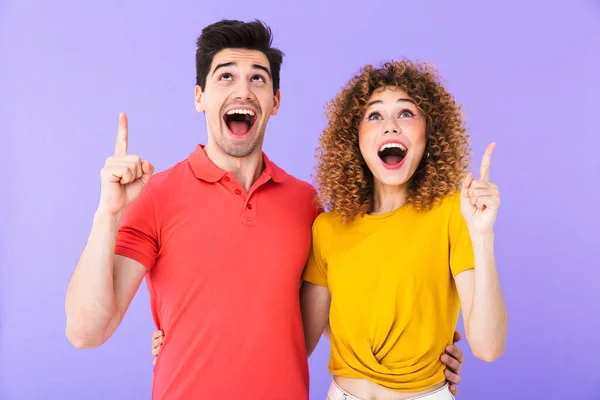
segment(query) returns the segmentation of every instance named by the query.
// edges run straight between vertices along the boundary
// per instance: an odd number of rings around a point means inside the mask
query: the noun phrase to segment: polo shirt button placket
[[[243,216],[244,224],[247,225],[251,225],[255,224],[256,216],[256,207],[255,194],[251,195],[246,201],[243,212]]]
[[[233,183],[232,185],[231,179],[229,176],[225,175],[223,178],[223,184],[228,190],[232,190],[235,185]],[[242,195],[242,191],[238,188],[236,188],[232,191],[236,194],[235,195],[239,196]]]

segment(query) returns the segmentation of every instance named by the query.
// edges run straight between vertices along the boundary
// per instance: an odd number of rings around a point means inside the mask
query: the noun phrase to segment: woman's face
[[[383,87],[373,92],[367,104],[366,111],[360,123],[358,130],[359,149],[368,167],[376,180],[385,185],[402,186],[406,185],[414,174],[423,156],[426,145],[426,124],[424,116],[411,98],[401,89],[394,87]]]

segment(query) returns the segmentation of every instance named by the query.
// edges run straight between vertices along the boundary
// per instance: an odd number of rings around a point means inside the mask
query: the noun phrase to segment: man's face
[[[271,115],[276,115],[279,107],[280,97],[279,90],[274,94],[269,62],[264,53],[255,50],[237,49],[224,49],[214,56],[207,78],[204,92],[196,86],[196,109],[200,112],[205,112],[209,141],[207,145],[216,144],[219,149],[226,154],[233,157],[245,157],[255,152],[262,152],[262,144],[267,123]]]

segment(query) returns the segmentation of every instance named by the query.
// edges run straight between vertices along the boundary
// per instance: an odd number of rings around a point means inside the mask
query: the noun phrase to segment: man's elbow
[[[77,349],[86,349],[99,347],[107,341],[116,328],[118,320],[114,314],[103,310],[92,309],[84,310],[71,310],[67,308],[66,317],[66,327],[65,334],[70,343]]]
[[[85,349],[96,348],[102,345],[108,340],[108,336],[106,334],[106,329],[98,327],[92,327],[79,323],[67,322],[65,333],[68,340],[76,349]]]
[[[86,349],[95,348],[100,346],[105,342],[99,335],[88,332],[84,332],[77,330],[66,328],[66,336],[68,340],[75,348],[80,349]]]

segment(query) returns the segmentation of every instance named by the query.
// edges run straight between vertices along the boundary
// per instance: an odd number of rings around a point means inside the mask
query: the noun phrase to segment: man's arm
[[[310,357],[316,346],[327,325],[331,298],[328,287],[318,285],[304,281],[301,288],[300,297],[306,347],[307,349],[307,356]]]
[[[441,362],[447,366],[444,372],[447,380],[450,384],[449,388],[452,394],[456,396],[459,394],[458,383],[459,385],[462,379],[460,375],[461,374],[464,361],[464,352],[455,344],[462,339],[462,335],[458,332],[454,332],[453,345],[446,346],[446,351],[441,357]]]
[[[114,254],[115,243],[120,218],[108,216],[96,213],[89,238],[68,286],[65,304],[65,308],[67,319],[66,334],[70,342],[77,348],[88,348],[100,346],[115,332],[141,283],[147,269],[140,263],[132,259]]]
[[[125,113],[119,115],[119,125],[114,155],[108,158],[101,172],[101,184],[100,201],[94,218],[90,235],[68,286],[65,303],[66,319],[66,334],[70,342],[77,348],[97,347],[104,343],[114,332],[122,319],[146,272],[146,268],[140,263],[129,258],[115,255],[115,246],[120,223],[127,207],[141,195],[153,172],[153,166],[147,161],[142,161],[139,156],[127,154],[128,142],[128,122]],[[136,226],[153,219],[154,214],[148,213],[146,205],[152,202],[143,201],[130,215],[136,218]],[[145,240],[150,248],[155,247],[152,238],[154,231],[141,240],[136,240],[136,246]],[[152,198],[148,193],[146,199]]]

